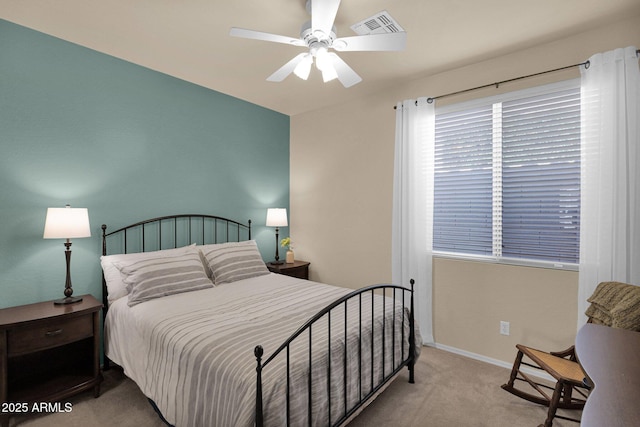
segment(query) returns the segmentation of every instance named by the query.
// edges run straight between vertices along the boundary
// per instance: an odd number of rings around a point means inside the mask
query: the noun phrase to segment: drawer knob
[[[61,329],[56,329],[58,330],[48,331],[45,334],[45,336],[49,337],[53,337],[61,334],[64,331]]]

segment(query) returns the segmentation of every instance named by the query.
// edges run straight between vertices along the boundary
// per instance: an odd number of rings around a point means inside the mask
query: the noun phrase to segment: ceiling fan
[[[349,37],[337,38],[334,22],[341,0],[307,0],[306,7],[312,18],[302,26],[300,37],[296,38],[240,28],[234,27],[229,31],[231,36],[281,43],[308,48],[308,52],[300,53],[266,79],[269,81],[280,82],[292,73],[305,80],[308,78],[314,58],[316,67],[322,72],[323,81],[327,82],[336,78],[347,88],[359,83],[363,79],[336,54],[328,50],[333,49],[340,52],[353,51],[396,51],[403,50],[406,44],[406,32],[361,35]]]

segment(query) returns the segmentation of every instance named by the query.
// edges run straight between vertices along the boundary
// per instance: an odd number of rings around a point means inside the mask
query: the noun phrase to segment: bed
[[[410,383],[414,381],[414,365],[420,351],[420,337],[413,314],[413,280],[409,288],[395,285],[374,285],[356,291],[268,272],[251,235],[251,224],[215,216],[198,214],[166,216],[143,221],[108,232],[105,224],[102,228],[105,369],[112,362],[120,366],[154,404],[167,423],[177,426],[252,426],[345,425],[394,379],[403,368],[408,367]]]

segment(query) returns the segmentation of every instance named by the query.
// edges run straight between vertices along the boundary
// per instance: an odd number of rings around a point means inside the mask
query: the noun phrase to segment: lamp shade
[[[46,218],[43,238],[47,239],[52,238],[63,238],[65,239],[91,237],[88,213],[88,208],[72,208],[68,205],[64,208],[48,208]]]
[[[288,225],[287,217],[286,208],[269,208],[267,211],[266,226],[277,227],[284,227]]]

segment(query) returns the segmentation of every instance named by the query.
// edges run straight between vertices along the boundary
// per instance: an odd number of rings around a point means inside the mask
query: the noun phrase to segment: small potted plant
[[[286,260],[285,260],[287,264],[291,264],[294,263],[294,255],[293,248],[291,244],[291,240],[290,237],[286,237],[280,240],[281,247],[282,247],[287,249],[286,256]]]

